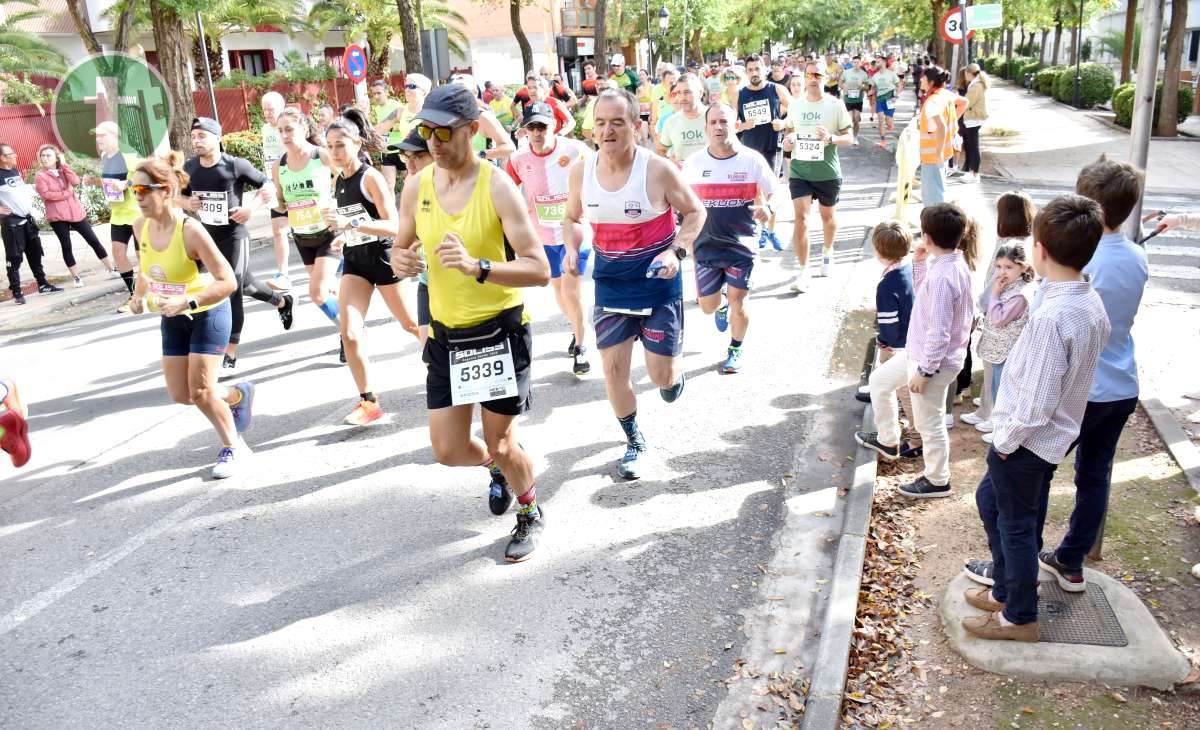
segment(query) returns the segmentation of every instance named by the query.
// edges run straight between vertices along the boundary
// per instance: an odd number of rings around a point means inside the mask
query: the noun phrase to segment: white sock
[[[1013,624],[1004,617],[1003,611],[999,611],[995,613],[998,617],[999,624],[1002,626],[1013,626]]]

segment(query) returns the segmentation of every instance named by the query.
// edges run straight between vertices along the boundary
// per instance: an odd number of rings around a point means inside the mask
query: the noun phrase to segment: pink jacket
[[[35,184],[36,190],[45,203],[47,221],[56,221],[77,222],[85,218],[85,212],[74,191],[74,187],[80,185],[80,179],[69,167],[63,165],[59,168],[61,175],[55,175],[44,169],[36,173]]]

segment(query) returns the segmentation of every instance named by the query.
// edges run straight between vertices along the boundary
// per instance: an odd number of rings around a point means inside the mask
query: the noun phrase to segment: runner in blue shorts
[[[709,144],[704,152],[691,155],[683,164],[683,175],[705,207],[707,214],[703,228],[695,243],[696,274],[700,308],[706,314],[715,313],[717,329],[724,333],[732,325],[731,339],[721,371],[734,374],[741,369],[742,347],[749,323],[745,305],[756,255],[759,226],[770,218],[768,202],[779,186],[779,180],[762,154],[741,144],[735,135],[737,116],[735,110],[721,102],[707,109],[705,130]]]
[[[606,91],[599,96],[594,108],[597,154],[575,164],[570,171],[564,226],[567,272],[576,277],[582,221],[586,218],[594,228],[595,328],[598,348],[603,361],[608,398],[628,440],[628,448],[617,466],[618,475],[629,480],[641,477],[647,445],[636,421],[637,403],[630,376],[630,364],[635,340],[643,343],[647,373],[665,401],[674,402],[683,391],[685,381],[681,363],[683,324],[681,265],[703,224],[706,212],[674,164],[635,143],[639,107],[636,98],[627,91]],[[683,218],[677,232],[675,214]]]

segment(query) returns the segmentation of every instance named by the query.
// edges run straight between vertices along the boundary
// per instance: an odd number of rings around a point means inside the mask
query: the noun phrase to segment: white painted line
[[[1200,280],[1200,266],[1185,266],[1163,265],[1150,264],[1149,269],[1151,278],[1167,279],[1190,280]]]
[[[1200,257],[1200,247],[1194,246],[1176,246],[1148,244],[1146,248],[1149,255],[1175,256],[1188,257]]]

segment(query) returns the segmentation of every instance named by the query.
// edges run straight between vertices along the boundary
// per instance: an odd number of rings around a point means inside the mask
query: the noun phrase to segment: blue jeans
[[[995,582],[992,591],[995,600],[1006,604],[1003,616],[1013,624],[1027,624],[1037,620],[1037,604],[1038,552],[1040,545],[1040,528],[1045,515],[1042,510],[1056,466],[1042,459],[1023,446],[1002,460],[994,449],[989,449],[987,456],[988,469],[976,492],[977,507],[986,532],[993,562]]]
[[[935,164],[920,164],[921,196],[923,205],[928,206],[945,201],[946,183],[946,161]]]
[[[1056,558],[1069,568],[1082,569],[1084,557],[1094,545],[1106,512],[1111,481],[1111,470],[1119,438],[1128,419],[1136,408],[1138,398],[1109,402],[1087,402],[1080,433],[1075,443],[1075,472],[1076,500],[1069,522],[1068,530],[1056,552]],[[1045,505],[1039,511],[1044,522]]]
[[[994,364],[989,364],[993,370],[991,385],[991,392],[993,407],[999,393],[1001,375],[1003,370],[1004,362]]]

